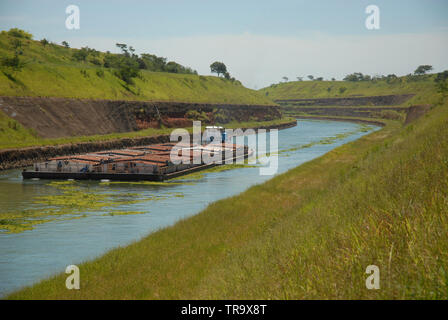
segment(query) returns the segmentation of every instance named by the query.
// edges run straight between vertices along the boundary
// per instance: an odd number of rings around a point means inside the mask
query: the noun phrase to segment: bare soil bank
[[[44,160],[51,157],[84,153],[106,150],[123,148],[133,146],[170,142],[170,138],[169,135],[160,135],[156,136],[133,138],[126,138],[106,141],[88,142],[61,145],[37,147],[31,147],[15,149],[0,150],[0,170],[4,170],[29,166],[35,162]],[[256,127],[252,129],[283,129],[292,127],[296,125],[297,121],[292,121],[278,125],[264,126]]]
[[[173,102],[150,102],[136,101],[102,100],[28,97],[0,97],[0,109],[10,117],[16,120],[26,127],[33,129],[40,137],[49,138],[129,132],[150,127],[158,127],[161,123],[167,127],[180,127],[190,125],[192,120],[187,118],[187,112],[193,110],[206,115],[210,122],[214,122],[214,117],[217,113],[232,120],[241,121],[264,121],[278,119],[282,116],[278,106],[208,104]]]
[[[414,121],[426,113],[431,109],[431,105],[417,105],[409,107],[406,118],[405,123],[406,125]]]
[[[355,97],[331,98],[302,99],[297,99],[275,100],[275,102],[281,105],[306,106],[386,106],[399,105],[405,102],[414,96],[414,94],[405,94],[401,95],[391,95],[377,96]]]
[[[298,116],[295,118],[301,119],[305,119],[324,120],[339,121],[348,122],[346,121],[352,122],[366,124],[376,125],[381,127],[385,126],[385,123],[378,120],[373,120],[360,119],[348,117],[347,118],[341,117],[321,116],[308,116],[304,115],[302,116]]]

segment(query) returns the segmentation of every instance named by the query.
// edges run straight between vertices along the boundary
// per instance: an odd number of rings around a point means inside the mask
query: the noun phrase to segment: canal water
[[[0,222],[19,216],[23,218],[20,223],[33,228],[9,229],[15,233],[1,232],[6,230],[0,230],[0,297],[8,293],[65,270],[66,266],[83,262],[99,256],[111,249],[129,244],[159,229],[173,224],[179,220],[196,214],[214,201],[241,193],[252,185],[261,183],[273,177],[260,175],[260,166],[247,165],[229,170],[195,174],[165,183],[136,183],[85,181],[76,181],[22,180],[20,170],[0,171]],[[379,128],[375,126],[363,125],[347,122],[311,120],[298,120],[298,126],[278,131],[279,150],[278,155],[278,175],[303,163],[320,156],[341,145],[354,140]]]

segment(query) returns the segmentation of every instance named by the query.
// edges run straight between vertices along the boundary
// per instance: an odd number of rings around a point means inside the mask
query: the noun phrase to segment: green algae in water
[[[108,181],[106,182],[100,182],[99,184],[104,186],[111,185],[142,185],[159,186],[163,186],[170,187],[176,185],[191,185],[194,183],[180,182],[174,182],[168,181],[164,182],[156,181]],[[170,179],[173,180],[175,179]]]
[[[184,197],[183,193],[177,192],[158,194],[143,196],[139,193],[117,193],[112,191],[98,190],[87,185],[73,181],[52,181],[46,185],[56,188],[57,194],[35,197],[32,202],[37,207],[19,212],[5,213],[0,214],[0,232],[7,233],[17,233],[33,229],[38,224],[54,221],[61,221],[82,218],[95,215],[104,216],[143,214],[148,212],[138,211],[112,210],[108,213],[103,214],[107,209],[120,206],[152,201],[157,201],[167,199],[171,197]]]
[[[101,215],[104,216],[108,216],[125,215],[129,215],[144,214],[148,212],[138,211],[111,211],[111,212]]]

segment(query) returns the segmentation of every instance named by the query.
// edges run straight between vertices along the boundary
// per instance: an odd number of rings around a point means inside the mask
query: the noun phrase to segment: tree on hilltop
[[[221,62],[216,61],[210,65],[211,71],[213,73],[217,73],[217,74],[219,78],[220,74],[224,74],[227,72],[227,68],[225,64]]]
[[[423,75],[432,70],[433,70],[433,67],[430,65],[420,65],[414,72],[415,75]]]

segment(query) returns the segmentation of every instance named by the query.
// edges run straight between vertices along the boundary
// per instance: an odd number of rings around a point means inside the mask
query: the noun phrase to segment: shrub
[[[339,89],[339,93],[342,94],[348,89],[345,87],[340,87]]]
[[[84,47],[79,50],[76,50],[72,55],[73,58],[77,61],[86,61],[87,58],[89,54],[88,50]]]
[[[209,118],[205,112],[200,112],[196,110],[190,110],[186,113],[186,117],[191,120],[200,121],[205,121],[205,122],[209,121]]]
[[[118,70],[116,70],[115,75],[122,80],[128,85],[134,84],[133,78],[137,77],[139,74],[139,67],[138,62],[132,59],[125,56],[122,56],[118,63]]]
[[[215,122],[218,123],[224,124],[230,122],[231,120],[231,118],[224,110],[220,109],[214,109],[213,112],[213,117]]]
[[[23,66],[18,56],[16,55],[12,57],[3,57],[0,61],[1,66],[14,69],[15,70],[20,70]]]
[[[12,28],[8,31],[2,31],[2,33],[5,33],[9,35],[10,36],[18,38],[29,39],[29,40],[33,38],[32,34],[20,29],[16,28]]]
[[[90,77],[89,76],[86,70],[82,69],[81,68],[80,73],[86,78]]]
[[[404,121],[404,114],[400,112],[392,110],[383,110],[379,112],[372,112],[371,116],[378,118],[392,120]]]
[[[97,58],[93,58],[90,62],[95,65],[99,66],[102,65],[101,61]]]
[[[448,93],[448,70],[446,70],[446,71],[438,73],[435,79],[434,80],[438,89],[439,92],[443,94],[444,94]]]
[[[352,82],[361,81],[370,81],[371,79],[372,78],[368,75],[363,75],[363,74],[359,72],[355,72],[355,73],[347,75],[342,79],[345,81],[354,81]]]

